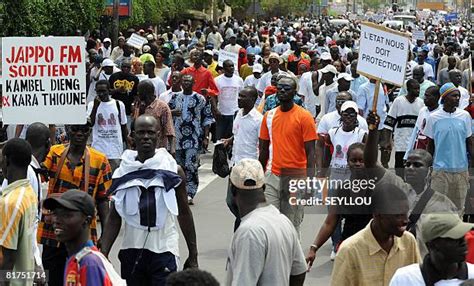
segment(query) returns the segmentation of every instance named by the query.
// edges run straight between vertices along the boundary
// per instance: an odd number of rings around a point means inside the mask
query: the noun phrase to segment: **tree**
[[[0,28],[0,34],[4,36],[28,36],[51,35],[73,35],[75,31],[79,29],[83,31],[91,30],[97,28],[100,16],[103,12],[105,4],[103,0],[76,0],[72,1],[56,0],[3,0],[3,4],[0,8],[3,22]]]

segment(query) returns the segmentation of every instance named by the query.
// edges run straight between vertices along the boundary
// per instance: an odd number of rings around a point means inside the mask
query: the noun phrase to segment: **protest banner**
[[[414,30],[412,34],[412,38],[415,40],[423,40],[424,42],[425,38],[425,34],[424,31],[420,30]]]
[[[36,122],[41,122],[45,124],[84,124],[86,120],[86,78],[84,41],[83,37],[8,37],[2,39],[3,93],[2,104],[3,102],[3,124],[30,124]]]
[[[458,19],[458,14],[456,13],[448,13],[450,14],[446,14],[445,17],[445,21],[447,22],[454,21]]]
[[[398,86],[403,86],[407,61],[409,48],[409,40],[406,35],[383,26],[365,22],[361,24],[361,32],[359,54],[357,72],[371,78],[380,79],[385,82],[389,82]]]
[[[148,43],[148,41],[146,38],[139,35],[135,33],[133,33],[128,40],[127,43],[130,46],[139,49],[141,49],[144,44]]]
[[[228,52],[221,49],[220,51],[219,49],[218,62],[218,66],[223,67],[223,62],[226,60],[231,60],[234,64],[235,69],[237,70],[238,68],[238,54],[236,53]]]
[[[380,25],[365,22],[361,24],[361,30],[359,54],[357,68],[357,72],[370,78],[376,79],[374,96],[372,110],[376,113],[379,90],[381,81],[390,83],[398,86],[402,86],[404,82],[409,48],[409,39],[405,34],[393,30]],[[369,126],[372,129],[377,127]]]

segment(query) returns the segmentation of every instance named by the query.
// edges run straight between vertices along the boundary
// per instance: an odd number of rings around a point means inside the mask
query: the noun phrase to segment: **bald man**
[[[449,72],[449,81],[452,82],[459,91],[461,95],[459,103],[459,108],[461,109],[465,109],[469,104],[470,95],[468,90],[461,86],[462,78],[462,72],[458,69],[454,69],[450,71]]]
[[[138,94],[140,102],[139,115],[145,114],[154,116],[158,123],[158,133],[159,139],[158,144],[158,148],[164,148],[173,155],[175,154],[175,133],[171,111],[167,103],[157,98],[155,94],[155,87],[150,80],[143,80],[138,85]]]
[[[113,175],[114,183],[110,190],[113,200],[108,220],[110,226],[106,228],[103,237],[101,250],[107,257],[121,229],[122,220],[126,221],[122,247],[119,253],[122,277],[127,280],[127,285],[148,285],[151,280],[158,285],[165,285],[166,277],[171,273],[177,271],[178,266],[176,261],[179,256],[179,240],[178,221],[188,247],[189,256],[184,265],[184,269],[198,266],[196,236],[192,213],[188,205],[186,189],[186,178],[182,168],[178,165],[173,157],[164,149],[157,149],[159,123],[155,117],[148,115],[142,115],[135,120],[135,126],[134,138],[137,150],[126,150],[123,155],[121,165]],[[136,183],[130,184],[131,179]]]

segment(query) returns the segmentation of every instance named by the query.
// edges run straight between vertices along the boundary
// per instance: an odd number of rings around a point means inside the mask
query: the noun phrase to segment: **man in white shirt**
[[[148,115],[142,115],[136,119],[134,137],[136,145],[136,150],[126,150],[123,155],[121,165],[113,174],[114,188],[108,189],[113,196],[109,215],[108,224],[102,235],[102,243],[101,252],[107,257],[120,231],[123,219],[125,222],[122,245],[118,256],[121,263],[121,277],[127,280],[127,285],[147,285],[150,281],[150,277],[154,277],[152,282],[163,286],[168,275],[177,271],[178,267],[177,259],[180,255],[179,246],[179,236],[178,223],[188,246],[189,255],[184,264],[184,269],[192,267],[198,267],[196,234],[193,220],[193,216],[188,204],[186,190],[186,178],[182,168],[178,165],[173,157],[163,148],[157,149],[158,133],[159,124],[155,117]],[[132,180],[139,183],[130,184]]]
[[[171,74],[171,88],[164,92],[165,93],[160,94],[159,99],[167,103],[170,101],[173,95],[178,93],[182,91],[181,82],[182,76],[180,72],[176,71]]]
[[[239,54],[239,50],[243,47],[236,43],[236,35],[234,34],[230,35],[229,44],[225,46],[224,50],[228,52],[235,53],[235,54]]]
[[[256,87],[259,92],[263,94],[266,88],[267,87],[271,85],[271,79],[273,75],[273,74],[278,73],[276,74],[285,73],[284,71],[280,70],[279,66],[283,63],[283,61],[279,55],[275,53],[271,53],[268,59],[269,69],[269,71],[263,74],[258,83]]]
[[[252,68],[252,75],[248,76],[244,81],[244,87],[249,87],[249,86],[257,88],[256,87],[261,77],[261,74],[263,70],[263,68],[261,64],[254,64],[254,65]]]
[[[232,157],[231,161],[233,165],[247,158],[254,159],[258,159],[258,147],[260,128],[263,119],[263,115],[255,109],[255,101],[257,100],[258,96],[257,90],[253,87],[246,87],[240,91],[238,101],[238,106],[240,109],[237,113],[233,123],[232,137],[221,140],[224,142],[224,146],[232,146]],[[226,201],[229,208],[236,217],[235,228],[236,230],[240,223],[240,219],[237,208],[233,203],[230,188],[228,188],[227,197]]]
[[[242,78],[235,74],[234,63],[230,60],[223,61],[224,74],[221,75],[215,78],[216,85],[219,91],[218,98],[218,108],[216,116],[217,121],[216,128],[217,139],[225,138],[229,138],[232,132],[233,118],[235,113],[238,109],[238,95],[244,86]]]
[[[283,36],[282,42],[281,42],[276,45],[275,44],[274,50],[277,54],[281,56],[283,54],[291,48],[290,44],[287,40],[287,35]]]
[[[120,160],[124,147],[124,142],[127,142],[128,129],[127,128],[127,118],[123,102],[110,98],[108,81],[100,80],[96,85],[96,91],[98,96],[93,101],[88,104],[87,111],[92,127],[93,136],[92,137],[92,147],[105,154],[109,161],[113,172],[120,164]]]
[[[433,67],[429,64],[425,62],[426,56],[426,54],[422,52],[418,54],[418,64],[419,66],[423,66],[423,68],[425,75],[425,79],[430,81],[434,81],[434,74]]]
[[[316,105],[320,105],[320,101],[318,96],[319,94],[318,89],[319,91],[319,85],[322,76],[320,71],[309,71],[304,73],[301,77],[299,81],[299,85],[298,94],[303,97],[304,106],[311,114],[315,119],[317,114]],[[316,89],[316,94],[315,92]]]
[[[221,34],[218,32],[216,27],[214,26],[211,27],[211,32],[208,34],[207,39],[207,43],[212,44],[214,48],[215,49],[219,50],[221,46],[221,45],[224,41]]]
[[[104,58],[109,58],[111,55],[112,50],[111,45],[111,39],[109,38],[105,38],[103,41],[103,46],[99,48],[99,49],[98,53]]]
[[[461,86],[462,78],[462,73],[461,71],[457,69],[452,69],[454,70],[449,71],[449,76],[450,82],[452,82],[459,91],[461,95],[459,106],[460,109],[464,109],[469,105],[470,95],[468,90]]]
[[[340,73],[337,77],[337,84],[326,92],[325,105],[325,114],[336,110],[336,99],[337,95],[341,92],[346,91],[352,96],[352,101],[357,101],[355,92],[353,92],[350,88],[351,83],[353,79],[351,75],[347,73]]]
[[[332,65],[328,65],[321,70],[322,76],[322,82],[320,82],[325,84],[320,85],[319,90],[319,103],[315,104],[320,107],[315,107],[320,110],[317,116],[317,119],[320,120],[325,113],[326,107],[325,108],[326,100],[326,94],[328,90],[330,90],[336,86],[338,84],[334,80],[337,75],[337,71],[335,67]]]
[[[424,241],[428,248],[429,253],[424,258],[422,264],[412,264],[398,269],[395,273],[390,282],[390,286],[403,286],[407,285],[414,286],[434,285],[438,286],[457,285],[461,285],[462,281],[474,278],[474,265],[466,262],[466,257],[467,247],[465,239],[465,235],[474,227],[474,224],[462,222],[460,218],[455,214],[444,213],[442,214],[428,214],[421,222],[421,229]]]
[[[341,120],[340,110],[343,103],[347,101],[351,100],[351,95],[347,92],[340,92],[336,98],[336,110],[328,113],[323,116],[321,120],[317,126],[317,132],[321,139],[321,135],[327,135],[329,130],[335,127],[339,127],[341,124],[340,118]],[[366,120],[362,116],[358,115],[357,117],[358,123],[358,127],[365,131],[368,131],[368,126]]]
[[[156,97],[159,97],[162,93],[166,92],[166,86],[162,79],[155,74],[155,63],[151,61],[146,61],[143,66],[144,74],[148,76],[148,78],[153,84],[155,88],[155,93]]]
[[[383,134],[385,135],[383,142],[388,143],[384,147],[387,149],[392,150],[392,145],[394,145],[395,153],[395,170],[397,175],[403,178],[404,174],[404,162],[403,158],[409,146],[410,137],[415,125],[420,110],[424,105],[423,99],[419,98],[420,89],[420,85],[418,81],[414,79],[411,79],[406,82],[408,93],[406,96],[400,96],[396,98],[391,106],[384,124],[385,129]],[[393,144],[392,141],[392,132],[393,134]]]
[[[233,168],[230,177],[233,199],[239,211],[242,222],[232,237],[232,243],[228,252],[227,267],[227,280],[225,285],[273,285],[277,286],[290,285],[302,286],[304,282],[306,271],[306,264],[297,233],[290,220],[272,205],[266,204],[265,193],[265,177],[262,166],[256,159],[243,159]]]

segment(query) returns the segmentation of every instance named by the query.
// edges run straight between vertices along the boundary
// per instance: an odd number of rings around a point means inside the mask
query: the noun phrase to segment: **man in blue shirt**
[[[471,117],[468,112],[458,108],[460,99],[460,91],[455,87],[453,83],[447,83],[440,88],[442,108],[429,115],[424,132],[429,139],[428,150],[434,156],[433,171],[431,185],[433,190],[441,193],[450,198],[462,214],[464,207],[467,191],[469,187],[468,156],[468,152],[472,162],[474,153],[472,137],[471,121]]]

